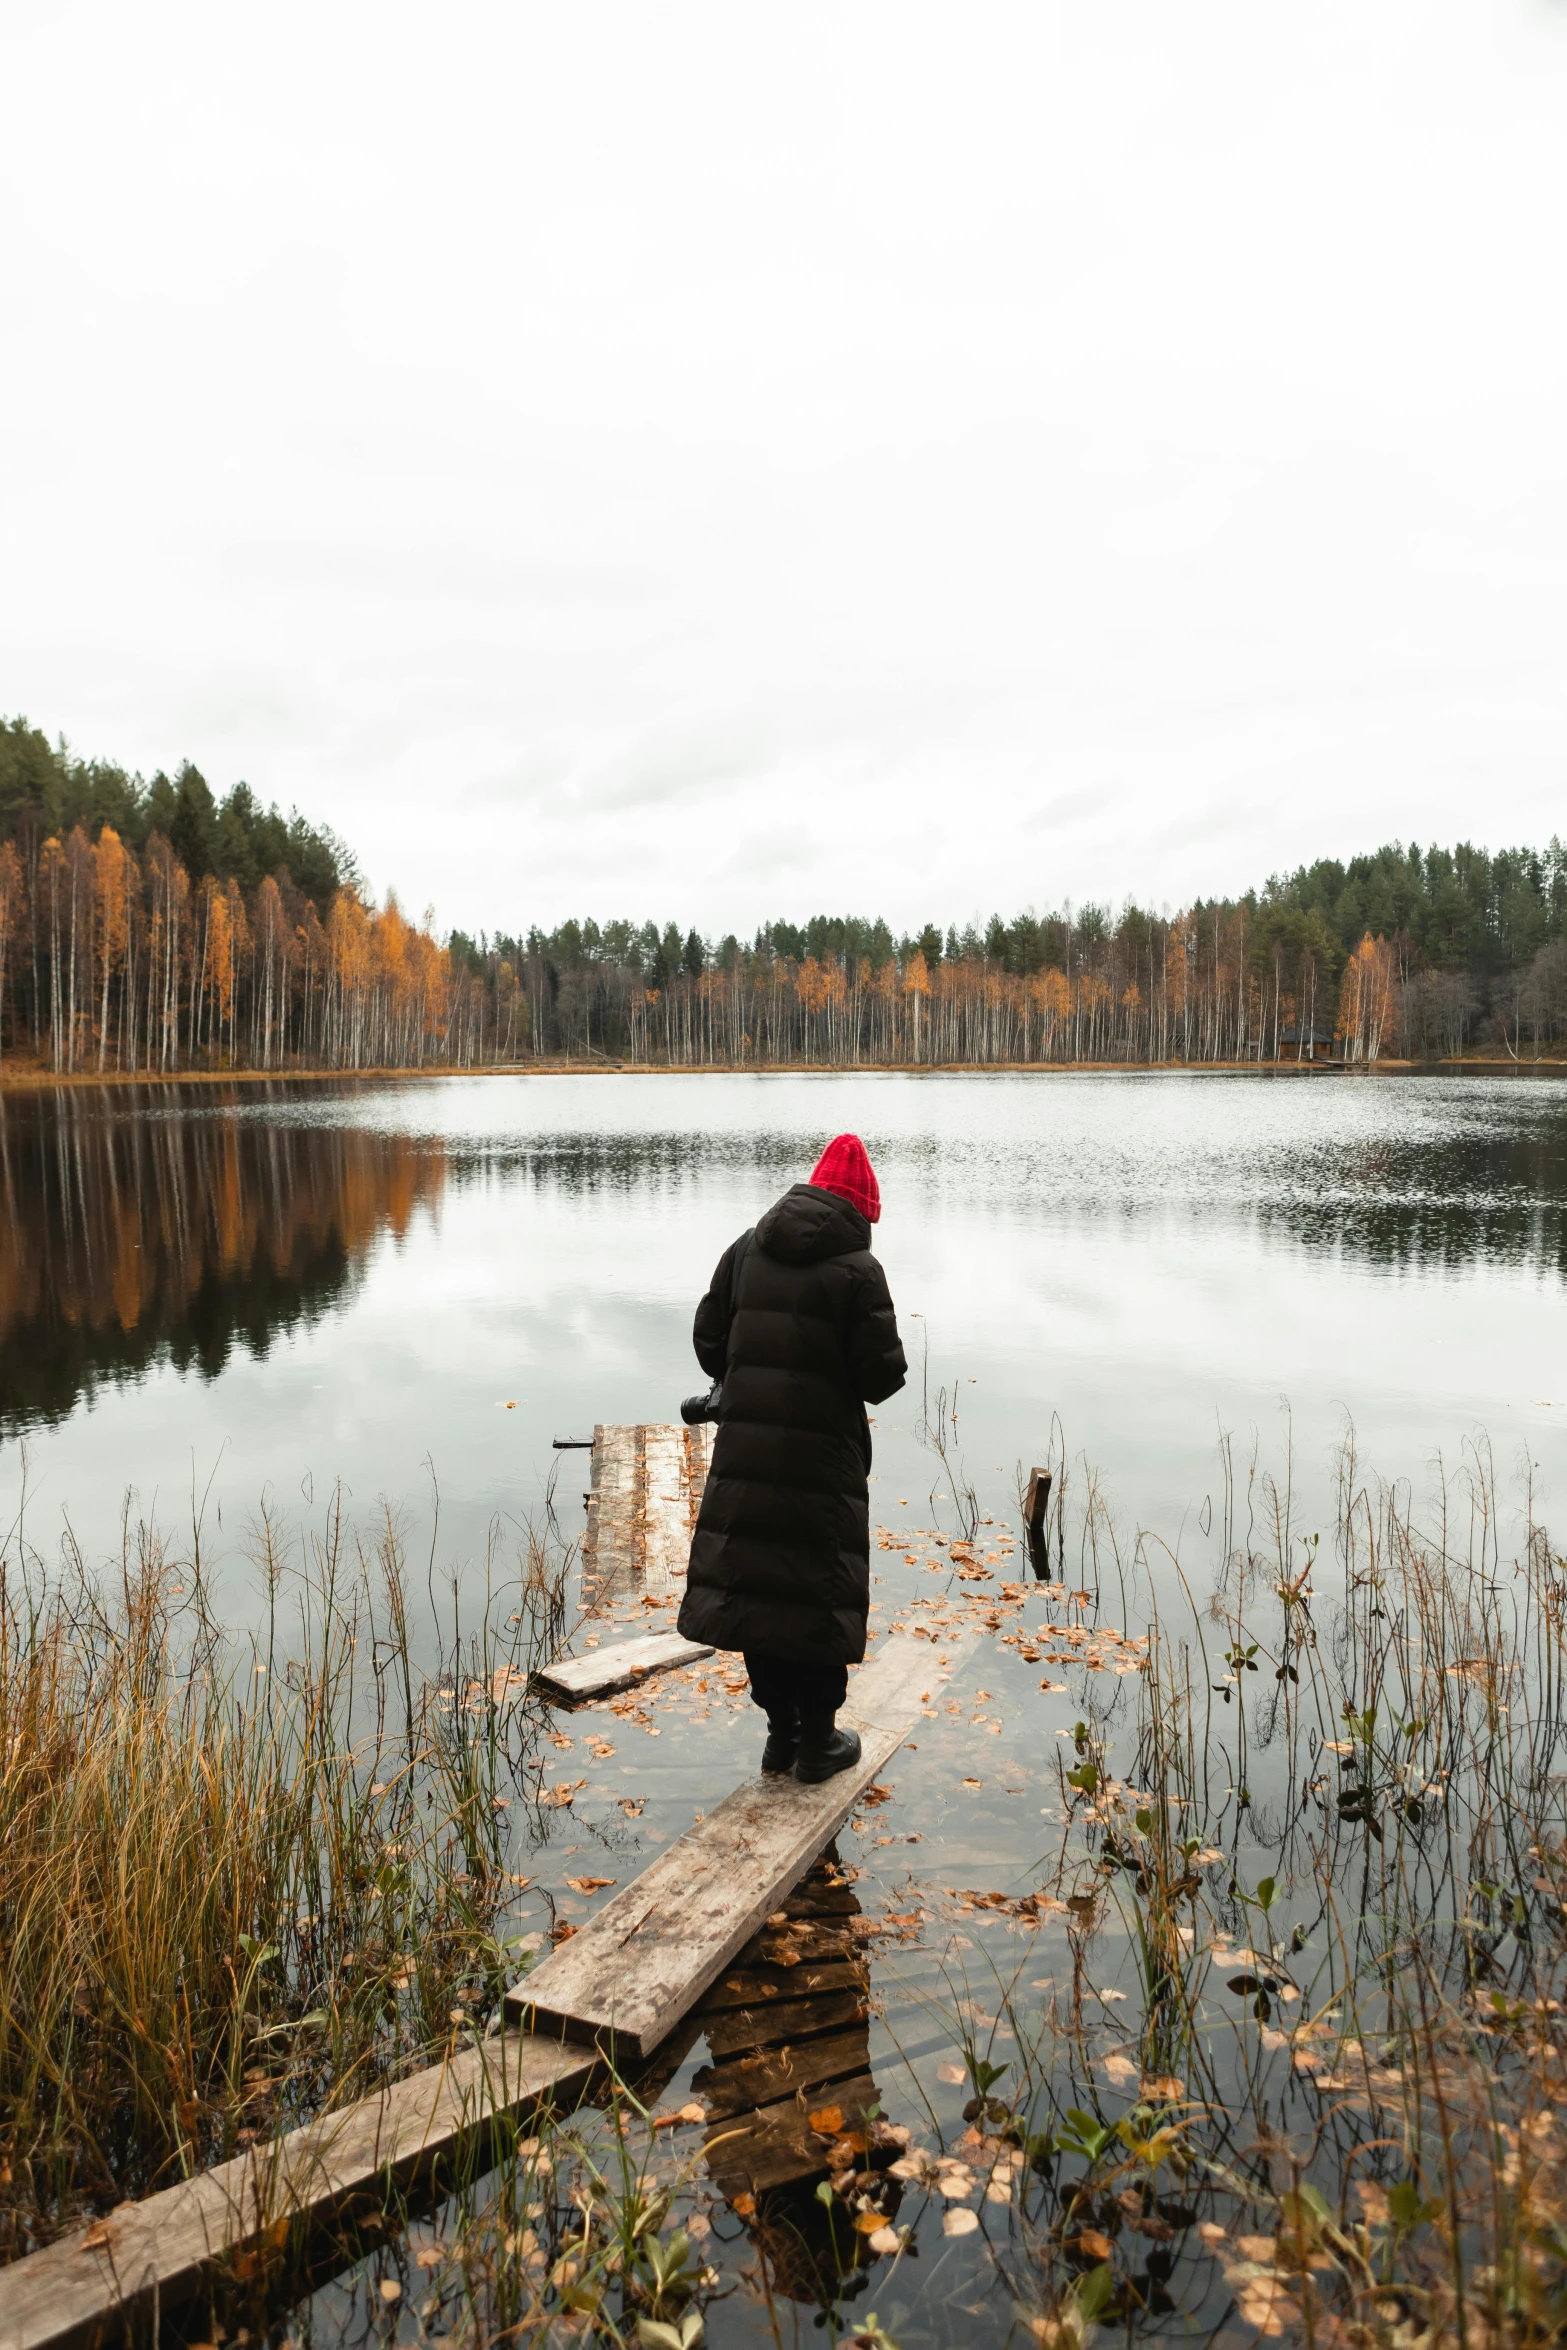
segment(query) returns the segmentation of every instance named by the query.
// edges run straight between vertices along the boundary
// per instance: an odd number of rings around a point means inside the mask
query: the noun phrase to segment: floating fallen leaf
[[[946,2060],[937,2067],[937,2076],[940,2081],[953,2085],[961,2085],[968,2077],[966,2069],[962,2064]]]
[[[960,2206],[947,2209],[943,2216],[943,2234],[947,2237],[961,2237],[977,2231],[980,2224],[978,2214],[970,2209]]]
[[[980,1790],[982,1786],[982,1781],[976,1778],[965,1778],[960,1783],[964,1789],[974,1791]]]
[[[595,1876],[582,1876],[580,1877],[568,1877],[565,1882],[569,1888],[583,1895],[589,1895],[616,1884],[616,1880]]]
[[[1078,2235],[1071,2248],[1099,2261],[1109,2260],[1113,2254],[1113,2246],[1110,2240],[1100,2232],[1092,2229],[1083,2229]]]
[[[754,2195],[748,2192],[744,2192],[732,2198],[732,2207],[738,2215],[744,2218],[754,2217],[756,2210],[756,2201]]]
[[[884,2215],[875,2211],[866,2211],[856,2215],[854,2225],[856,2232],[866,2236],[872,2236],[882,2231],[885,2225]]]
[[[868,2249],[879,2254],[894,2254],[901,2249],[902,2239],[897,2230],[887,2224],[868,2234]]]
[[[402,2298],[402,2285],[398,2280],[391,2278],[383,2278],[379,2284],[379,2295],[384,2303],[393,2304]]]
[[[444,2257],[444,2248],[439,2245],[421,2247],[415,2256],[416,2266],[425,2272],[439,2268]]]

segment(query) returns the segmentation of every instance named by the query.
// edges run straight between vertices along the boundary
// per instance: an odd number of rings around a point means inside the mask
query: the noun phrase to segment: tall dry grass
[[[230,1639],[214,1617],[198,1543],[182,1561],[148,1528],[129,1528],[113,1578],[93,1578],[74,1555],[46,1577],[35,1559],[0,1559],[0,2258],[18,2256],[79,2215],[149,2191],[421,2061],[487,2014],[518,1960],[505,1946],[512,1891],[502,1796],[531,1735],[525,1676],[558,1632],[564,1562],[530,1536],[513,1576],[490,1579],[476,1634],[444,1646],[433,1620],[414,1622],[402,1535],[391,1519],[361,1538],[334,1508],[317,1538],[288,1550],[264,1520],[253,1558],[266,1614],[252,1637]]]

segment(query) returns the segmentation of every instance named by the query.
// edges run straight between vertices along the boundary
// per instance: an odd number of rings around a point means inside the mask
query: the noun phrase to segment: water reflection
[[[408,1461],[438,1455],[461,1507],[510,1506],[533,1470],[522,1438],[585,1432],[598,1421],[665,1421],[690,1385],[689,1311],[722,1245],[809,1164],[828,1132],[853,1123],[877,1159],[888,1213],[879,1235],[901,1308],[925,1316],[943,1373],[983,1374],[986,1458],[1034,1460],[1048,1414],[1064,1396],[1087,1442],[1101,1399],[1125,1470],[1131,1364],[1140,1365],[1144,1441],[1202,1393],[1244,1412],[1255,1393],[1367,1408],[1366,1387],[1344,1371],[1346,1332],[1418,1390],[1459,1390],[1475,1413],[1556,1396],[1545,1327],[1567,1267],[1567,1086],[1540,1081],[829,1080],[606,1077],[0,1093],[0,1426],[69,1422],[73,1408],[166,1362],[214,1384],[206,1409],[192,1390],[166,1412],[170,1458],[221,1445],[259,1488],[285,1463],[397,1488]],[[100,1413],[79,1461],[57,1452],[63,1489],[78,1510],[87,1486],[168,1474],[156,1426]],[[315,1324],[332,1344],[297,1380],[243,1381],[280,1333]],[[445,1199],[438,1237],[368,1265],[377,1233],[404,1234],[419,1205]],[[1533,1347],[1502,1332],[1537,1288]],[[503,1448],[490,1414],[512,1402]]]
[[[957,1216],[973,1226],[1006,1220],[1085,1239],[1117,1221],[1179,1221],[1195,1235],[1220,1231],[1384,1270],[1453,1272],[1484,1262],[1567,1277],[1567,1087],[1552,1081],[1453,1079],[1308,1084],[952,1081],[864,1086],[854,1106],[896,1227]],[[515,1095],[451,1099],[445,1129],[459,1181],[485,1175],[533,1193],[597,1203],[671,1201],[713,1181],[763,1190],[796,1181],[828,1130],[833,1106],[805,1081],[778,1080],[759,1102],[754,1081],[659,1083],[674,1116],[633,1082],[609,1078],[593,1088],[592,1124],[582,1121],[583,1079],[551,1098],[541,1080],[519,1120]],[[418,1112],[439,1132],[441,1104],[431,1101]]]
[[[58,1422],[105,1383],[134,1380],[159,1361],[215,1379],[239,1345],[261,1359],[281,1332],[319,1319],[349,1296],[378,1234],[404,1234],[416,1209],[440,1199],[446,1159],[441,1145],[356,1130],[292,1127],[236,1115],[237,1101],[205,1090],[188,1102],[177,1089],[148,1111],[145,1095],[61,1091],[41,1097],[0,1096],[0,1423],[10,1428]]]

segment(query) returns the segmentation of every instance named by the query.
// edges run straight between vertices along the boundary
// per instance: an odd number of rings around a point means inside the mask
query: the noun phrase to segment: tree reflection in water
[[[241,1113],[239,1092],[170,1088],[154,1116],[131,1089],[0,1097],[0,1424],[11,1429],[60,1421],[104,1382],[132,1381],[163,1361],[213,1379],[240,1345],[262,1359],[279,1333],[316,1321],[351,1291],[379,1234],[404,1235],[416,1210],[440,1199],[447,1169],[443,1144],[350,1128],[281,1125]],[[244,1104],[259,1106],[263,1095],[249,1087]]]

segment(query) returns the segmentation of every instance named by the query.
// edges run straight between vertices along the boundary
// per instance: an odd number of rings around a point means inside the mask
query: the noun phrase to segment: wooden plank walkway
[[[649,1597],[674,1597],[683,1581],[711,1453],[711,1427],[656,1424],[599,1424],[595,1427],[583,1557],[582,1589],[585,1606],[592,1610],[633,1589]]]
[[[675,1633],[658,1633],[620,1642],[578,1658],[558,1660],[534,1677],[535,1684],[547,1697],[578,1704],[628,1688],[649,1675],[699,1661],[716,1653],[711,1646],[690,1641]]]
[[[480,2140],[497,2114],[523,2112],[546,2094],[580,2100],[596,2068],[589,2053],[511,2032],[498,2034],[393,2088],[151,2197],[128,2205],[0,2271],[0,2345],[5,2350],[92,2350],[119,2337],[133,2320],[177,2304],[216,2260],[275,2240],[275,2224],[293,2218],[321,2224],[362,2201],[380,2206],[395,2188],[407,2189],[438,2160]]]
[[[753,1934],[843,1825],[860,1797],[900,1744],[942,1671],[927,1642],[893,1633],[873,1660],[853,1676],[840,1719],[860,1729],[861,1763],[817,1786],[757,1774],[728,1796],[507,1995],[508,2010],[539,2032],[618,2043],[622,2053],[647,2054],[663,2039]]]
[[[715,2098],[741,2151],[714,2177],[765,2185],[820,2169],[823,2143],[805,2119],[810,2094],[826,2085],[849,2126],[875,2099],[862,2020],[866,1964],[834,1920],[804,1887],[786,1941],[758,1929],[781,1908],[912,1726],[924,1701],[972,1643],[959,1639],[938,1658],[929,1644],[895,1633],[852,1679],[843,1718],[862,1732],[861,1764],[816,1788],[758,1775],[733,1792],[508,1995],[503,2027],[438,2066],[68,2235],[5,2269],[0,2291],[0,2350],[99,2350],[146,2316],[176,2306],[214,2262],[276,2241],[279,2222],[311,2227],[414,2186],[444,2160],[481,2147],[497,2116],[584,2097],[600,2069],[597,2037],[616,2037],[623,2053],[650,2054],[706,1995]],[[670,1594],[683,1574],[709,1456],[707,1429],[597,1428],[584,1579],[602,1600],[637,1583]],[[657,1634],[550,1669],[574,1695],[600,1694],[707,1649]],[[762,2041],[755,2006],[776,1996],[781,1968],[789,1986]],[[719,2073],[745,2049],[755,2056],[742,2106],[739,2073]],[[813,2047],[795,2058],[785,2043],[789,2033]]]

